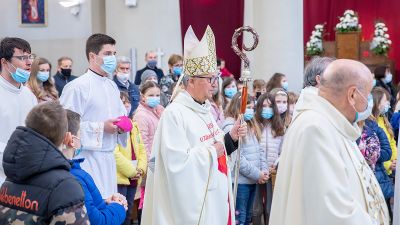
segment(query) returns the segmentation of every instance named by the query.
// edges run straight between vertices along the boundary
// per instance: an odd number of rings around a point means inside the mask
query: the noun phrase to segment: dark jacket
[[[400,112],[394,112],[390,120],[390,123],[393,129],[394,134],[394,138],[395,138],[397,144],[398,139],[400,123]]]
[[[81,186],[74,176],[69,172],[71,167],[68,161],[57,147],[46,138],[31,129],[24,127],[17,127],[9,140],[4,152],[3,161],[4,171],[7,177],[5,182],[1,185],[0,200],[0,224],[12,224],[20,222],[27,224],[77,224],[89,224],[89,222],[84,204],[84,194]]]
[[[128,93],[130,100],[129,98],[131,105],[131,111],[127,113],[129,113],[129,117],[133,117],[132,116],[134,112],[137,108],[139,104],[140,100],[140,92],[138,86],[129,81],[129,86],[128,88],[118,80],[116,76],[115,75],[113,79],[117,86],[120,91],[123,91]]]
[[[118,203],[114,203],[106,204],[94,182],[93,178],[85,171],[81,169],[80,165],[85,159],[77,159],[72,161],[72,167],[71,172],[78,180],[82,186],[85,196],[85,204],[90,222],[91,224],[102,225],[113,225],[111,224],[120,225],[124,220],[126,215],[124,207]]]
[[[56,88],[58,92],[59,96],[61,96],[62,92],[63,89],[66,84],[77,78],[77,77],[73,75],[67,76],[65,76],[59,72],[57,72],[53,77],[54,79]]]
[[[156,72],[158,80],[158,82],[159,84],[161,79],[164,75],[164,74],[162,70],[156,67],[155,68],[151,68],[146,65],[143,69],[137,71],[135,78],[135,82],[133,82],[137,85],[140,85],[141,81],[141,77],[143,72],[146,70],[152,70]]]
[[[379,139],[381,149],[380,154],[380,156],[376,164],[375,170],[375,174],[378,181],[382,190],[385,199],[387,199],[394,196],[394,187],[392,182],[385,170],[383,163],[386,161],[390,160],[392,153],[392,151],[388,140],[387,137],[382,128],[380,128],[376,122],[372,120],[367,119],[366,121],[365,119],[365,125],[376,133]]]

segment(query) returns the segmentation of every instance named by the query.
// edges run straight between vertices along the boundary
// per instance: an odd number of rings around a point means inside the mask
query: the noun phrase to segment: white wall
[[[160,47],[164,53],[162,61],[162,67],[165,73],[168,67],[167,64],[168,58],[172,53],[182,54],[182,48],[179,5],[179,0],[139,0],[137,6],[133,8],[129,8],[124,4],[124,0],[106,0],[106,32],[117,41],[117,46],[118,55],[130,56],[130,48],[137,48],[137,68],[140,69],[145,66],[144,56],[146,51],[151,50],[155,50]]]
[[[59,4],[57,0],[47,0],[48,16],[48,23],[46,27],[21,27],[19,16],[19,0],[1,0],[0,15],[0,38],[9,36],[22,38],[30,42],[33,53],[46,58],[50,60],[55,68],[58,60],[57,59],[62,56],[69,56],[74,59],[73,73],[79,75],[87,68],[87,61],[85,55],[85,42],[87,38],[92,33],[91,0],[86,0],[82,6],[79,16],[74,16],[70,14],[69,9],[64,8]],[[51,73],[56,73],[54,68]]]
[[[304,61],[303,54],[303,4],[302,0],[282,0],[278,1],[270,0],[245,0],[245,14],[244,25],[250,25],[257,31],[260,37],[258,47],[252,52],[248,54],[251,61],[251,67],[253,78],[261,78],[267,80],[276,72],[280,72],[284,74],[288,77],[289,85],[289,90],[299,92],[302,86],[303,68]],[[245,43],[251,43],[253,38],[249,35],[245,35]]]

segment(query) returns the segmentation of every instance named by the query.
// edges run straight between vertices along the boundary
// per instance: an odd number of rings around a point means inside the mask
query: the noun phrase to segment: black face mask
[[[61,74],[63,74],[65,76],[69,77],[71,75],[71,71],[73,70],[69,69],[65,69],[61,68]]]
[[[261,96],[261,92],[256,92],[256,99],[257,99]]]

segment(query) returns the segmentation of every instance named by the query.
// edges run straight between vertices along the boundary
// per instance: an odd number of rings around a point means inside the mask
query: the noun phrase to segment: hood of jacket
[[[5,149],[3,157],[3,167],[7,178],[14,182],[18,182],[39,174],[55,169],[59,169],[70,170],[71,166],[60,150],[49,140],[32,129],[25,127],[18,127],[13,133],[10,138]]]

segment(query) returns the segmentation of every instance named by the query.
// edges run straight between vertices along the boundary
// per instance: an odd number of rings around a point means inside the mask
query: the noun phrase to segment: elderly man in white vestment
[[[117,139],[122,140],[127,140],[126,134],[119,134],[119,129],[114,124],[119,116],[127,115],[126,110],[120,98],[120,93],[115,83],[107,77],[112,75],[117,65],[115,56],[116,52],[115,47],[116,41],[112,38],[103,34],[94,34],[88,38],[86,45],[86,55],[89,62],[89,68],[86,73],[70,82],[64,88],[60,100],[64,108],[77,112],[81,117],[80,133],[83,151],[77,157],[86,159],[81,165],[83,169],[89,173],[93,178],[104,200],[117,192],[116,166],[113,152],[117,143]]]
[[[322,77],[318,95],[308,93],[304,95],[304,102],[299,108],[297,114],[285,135],[278,171],[272,206],[270,225],[389,225],[388,211],[379,185],[373,173],[361,154],[355,142],[359,137],[361,132],[356,123],[359,119],[358,115],[366,109],[368,104],[367,100],[373,85],[373,76],[367,67],[358,61],[339,59],[329,64]]]
[[[155,135],[148,173],[145,199],[143,212],[142,223],[148,225],[231,225],[235,224],[232,190],[232,183],[227,163],[224,145],[224,133],[220,129],[210,113],[210,103],[207,99],[212,95],[214,87],[218,84],[214,34],[209,26],[200,42],[190,26],[184,38],[184,75],[188,77],[185,91],[180,92],[164,112]],[[151,160],[155,160],[155,167],[151,167]]]

